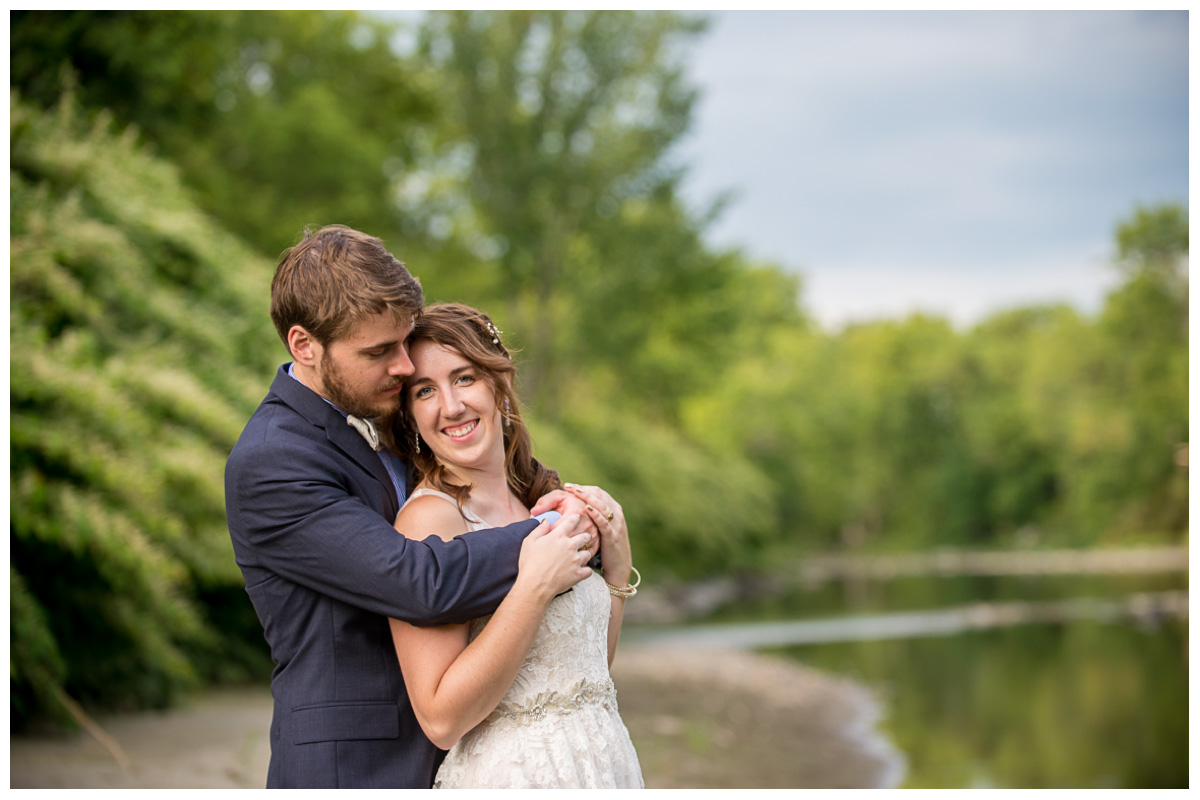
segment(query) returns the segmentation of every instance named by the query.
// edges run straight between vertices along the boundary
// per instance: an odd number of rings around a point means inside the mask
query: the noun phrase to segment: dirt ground
[[[880,710],[871,695],[858,685],[787,661],[740,652],[629,646],[621,649],[613,669],[622,715],[637,749],[648,788],[891,788],[903,779],[903,758],[876,728]],[[93,737],[85,733],[13,737],[10,744],[10,788],[258,788],[264,785],[269,753],[267,734],[271,713],[270,692],[256,688],[207,692],[186,706],[169,711],[100,717],[96,720],[118,745],[127,763],[123,765]]]

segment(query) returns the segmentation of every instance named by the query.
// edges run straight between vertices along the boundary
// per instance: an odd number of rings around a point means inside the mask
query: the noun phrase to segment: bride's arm
[[[586,567],[586,551],[580,552],[578,538],[571,535],[579,521],[575,516],[565,518],[552,530],[544,524],[529,535],[522,546],[519,572],[515,584],[478,637],[468,644],[468,625],[419,627],[391,618],[391,632],[410,700],[422,729],[434,744],[445,750],[486,717],[501,700],[514,679],[532,643],[547,605],[553,598],[591,573]],[[395,522],[400,531],[434,531],[447,540],[467,529],[456,507],[436,497],[424,497],[407,505]]]
[[[604,580],[612,586],[623,588],[629,586],[632,572],[632,559],[627,527],[621,506],[606,492],[598,487],[564,484],[567,490],[585,501],[587,513],[595,523],[600,534],[600,549]],[[626,598],[611,593],[608,632],[608,664],[612,666],[620,634]],[[611,512],[612,520],[606,516]]]

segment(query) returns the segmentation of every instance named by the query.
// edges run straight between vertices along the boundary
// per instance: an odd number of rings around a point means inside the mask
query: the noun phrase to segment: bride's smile
[[[463,425],[451,428],[444,428],[443,431],[448,437],[457,441],[461,441],[465,440],[467,436],[475,430],[478,424],[478,419]]]
[[[504,443],[495,388],[480,373],[477,367],[456,351],[428,340],[413,343],[411,354],[416,370],[406,384],[411,400],[411,414],[423,441],[440,461],[452,470],[503,469]]]

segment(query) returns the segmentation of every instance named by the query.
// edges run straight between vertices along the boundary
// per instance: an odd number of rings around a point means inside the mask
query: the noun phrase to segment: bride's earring
[[[505,412],[504,417],[504,423],[507,428],[512,426],[511,416],[512,412],[511,408],[511,404],[508,398],[505,398],[504,405]]]
[[[418,431],[414,431],[414,438],[415,450],[416,454],[421,452],[420,443],[420,436]]]

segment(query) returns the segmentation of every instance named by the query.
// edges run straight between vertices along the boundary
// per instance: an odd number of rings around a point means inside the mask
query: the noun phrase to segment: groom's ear
[[[321,353],[321,346],[312,335],[299,325],[294,325],[288,330],[287,341],[289,349],[294,360],[303,366],[312,367],[319,361]]]

